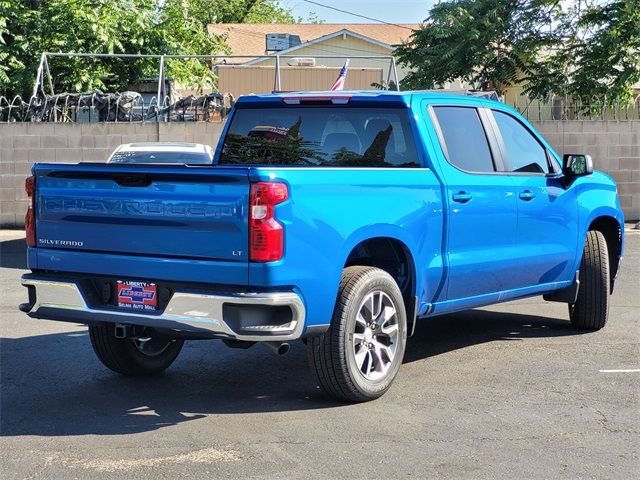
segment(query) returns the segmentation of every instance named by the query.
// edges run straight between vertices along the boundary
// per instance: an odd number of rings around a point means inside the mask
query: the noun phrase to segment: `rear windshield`
[[[211,164],[212,160],[208,154],[204,153],[182,152],[164,152],[142,151],[120,151],[113,154],[113,156],[109,159],[109,163],[157,164]]]
[[[310,106],[255,109],[238,109],[233,116],[223,145],[219,163],[224,164],[243,164],[362,167],[418,167],[419,165],[407,110],[402,109],[331,107]]]

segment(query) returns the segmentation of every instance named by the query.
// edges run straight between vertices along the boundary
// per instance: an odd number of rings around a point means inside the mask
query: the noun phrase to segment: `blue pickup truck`
[[[186,339],[220,339],[233,348],[247,348],[260,341],[282,355],[297,338],[306,343],[311,369],[322,389],[334,398],[356,402],[377,398],[388,390],[402,362],[406,343],[420,319],[530,296],[567,303],[570,322],[578,329],[600,330],[607,322],[609,298],[623,255],[623,218],[614,180],[593,169],[591,157],[577,153],[560,159],[547,142],[515,111],[499,102],[468,96],[423,92],[323,92],[245,96],[238,100],[227,121],[211,165],[118,163],[36,164],[25,186],[31,202],[26,218],[29,269],[21,281],[28,290],[28,301],[19,307],[31,317],[88,324],[93,349],[105,366],[124,375],[147,375],[164,371],[177,357]]]

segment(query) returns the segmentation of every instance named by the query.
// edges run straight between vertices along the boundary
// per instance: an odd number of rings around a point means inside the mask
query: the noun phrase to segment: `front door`
[[[505,161],[505,170],[509,172],[516,188],[518,216],[517,238],[518,250],[518,271],[514,279],[516,287],[533,287],[538,285],[571,280],[576,272],[572,271],[577,252],[580,248],[578,244],[578,210],[575,191],[563,185],[558,165],[554,161],[552,156],[531,131],[517,118],[509,113],[493,110],[492,114],[499,133],[498,139]]]

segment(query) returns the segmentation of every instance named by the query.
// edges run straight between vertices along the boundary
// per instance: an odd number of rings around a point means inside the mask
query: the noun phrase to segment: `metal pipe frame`
[[[54,57],[71,58],[75,57],[96,58],[144,58],[160,60],[158,80],[157,97],[158,105],[162,105],[162,97],[164,93],[165,77],[165,59],[275,59],[276,65],[274,73],[274,91],[281,91],[281,64],[280,59],[299,58],[301,55],[248,55],[214,54],[207,55],[173,54],[162,55],[154,54],[130,54],[108,53],[79,53],[43,52],[41,57],[33,92],[33,97],[37,96],[38,91],[41,87],[44,94],[44,73],[46,72],[51,93],[54,96],[52,77],[49,68],[47,57]],[[390,72],[392,71],[396,86],[396,90],[400,92],[400,85],[395,58],[390,55],[314,55],[313,58],[322,59],[341,59],[345,58],[354,59],[385,60],[390,62]],[[214,66],[221,66],[219,62]]]

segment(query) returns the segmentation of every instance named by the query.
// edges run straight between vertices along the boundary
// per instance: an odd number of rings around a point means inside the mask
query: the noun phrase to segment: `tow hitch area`
[[[137,338],[144,335],[147,328],[134,326],[134,325],[119,324],[115,324],[114,331],[114,336],[119,339],[128,339]]]

